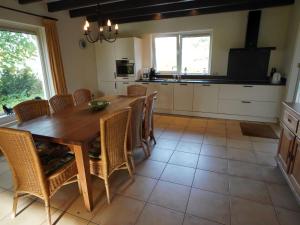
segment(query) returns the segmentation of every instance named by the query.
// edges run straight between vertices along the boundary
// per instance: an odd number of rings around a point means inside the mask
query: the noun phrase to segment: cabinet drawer
[[[236,115],[251,116],[274,118],[278,116],[278,104],[273,102],[262,102],[243,100],[229,100],[221,99],[219,102],[219,111],[220,113]]]
[[[298,120],[287,111],[285,111],[283,117],[283,121],[286,126],[293,132],[296,132],[297,130]],[[300,133],[299,130],[298,133]]]

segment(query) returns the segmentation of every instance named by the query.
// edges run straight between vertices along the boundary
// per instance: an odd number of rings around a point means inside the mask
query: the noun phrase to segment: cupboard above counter
[[[194,83],[150,82],[142,81],[132,82],[126,81],[122,82],[120,81],[113,84],[112,86],[111,82],[102,82],[99,90],[105,94],[126,94],[127,86],[135,83],[146,86],[149,94],[154,91],[158,91],[158,97],[155,106],[155,111],[159,113],[164,113],[193,116],[199,116],[216,118],[233,119],[268,122],[276,122],[280,113],[280,104],[285,86],[275,85],[254,85],[220,84]]]

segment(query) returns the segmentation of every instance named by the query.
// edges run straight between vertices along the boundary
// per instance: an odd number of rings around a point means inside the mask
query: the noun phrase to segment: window
[[[0,123],[9,122],[8,120],[3,118],[11,114],[12,108],[17,104],[23,101],[33,99],[38,97],[46,100],[49,96],[48,82],[46,78],[41,48],[38,34],[19,31],[0,29]]]
[[[181,73],[193,74],[198,75],[208,75],[210,72],[211,44],[211,34],[170,34],[172,35],[156,36],[154,38],[154,60],[155,66],[158,72],[162,74]]]

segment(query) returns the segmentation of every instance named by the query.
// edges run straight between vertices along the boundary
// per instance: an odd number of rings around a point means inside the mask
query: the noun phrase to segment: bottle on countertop
[[[274,73],[278,72],[277,71],[277,70],[274,66],[271,70],[270,75],[271,79],[273,77]]]

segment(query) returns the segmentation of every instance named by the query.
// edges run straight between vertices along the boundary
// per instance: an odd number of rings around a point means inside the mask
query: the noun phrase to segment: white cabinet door
[[[114,82],[100,81],[99,87],[100,89],[100,93],[103,95],[115,95],[117,94],[116,83],[116,82],[112,81]]]
[[[247,100],[260,101],[268,101],[277,102],[281,100],[282,95],[282,91],[283,91],[281,86],[263,85],[221,85],[220,92],[220,98],[223,99]]]
[[[134,38],[119,38],[121,39],[117,39],[116,44],[116,59],[120,60],[121,59],[125,59],[134,60]]]
[[[101,43],[96,43],[96,60],[97,70],[99,85],[101,85],[101,81],[115,81],[116,66],[115,45],[116,44],[112,43],[103,42]]]
[[[279,103],[273,102],[263,102],[255,101],[239,100],[221,99],[219,105],[220,114],[221,113],[235,115],[251,116],[256,117],[260,117],[273,118],[278,117],[279,111]]]
[[[159,109],[163,110],[172,111],[173,109],[173,93],[174,85],[169,83],[160,83],[152,86],[153,88],[153,90],[158,91],[156,106],[156,108],[159,112]]]
[[[203,112],[218,113],[218,103],[219,89],[219,85],[209,84],[195,84],[194,89],[193,112],[194,111],[199,112]]]
[[[134,82],[122,81],[118,82],[116,82],[117,90],[117,94],[120,95],[127,95],[127,87],[130,85],[134,84]]]
[[[193,84],[181,83],[179,84],[175,84],[174,87],[174,110],[183,111],[192,111],[193,109],[193,94],[194,86]]]

